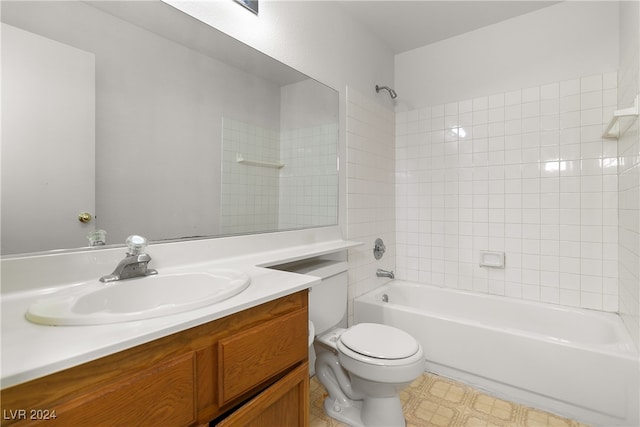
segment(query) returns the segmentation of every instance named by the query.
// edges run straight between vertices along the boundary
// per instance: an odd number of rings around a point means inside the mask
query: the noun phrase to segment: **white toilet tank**
[[[346,262],[339,262],[333,261],[333,265],[307,273],[305,273],[323,278],[321,282],[311,288],[309,295],[309,318],[314,323],[316,335],[320,335],[341,323],[347,311],[348,279],[347,271],[348,267]]]
[[[279,269],[296,273],[320,277],[322,281],[310,289],[309,296],[309,319],[313,322],[315,329],[315,334],[319,335],[338,325],[343,319],[347,310],[348,266],[347,262],[320,258],[313,258],[275,267]]]

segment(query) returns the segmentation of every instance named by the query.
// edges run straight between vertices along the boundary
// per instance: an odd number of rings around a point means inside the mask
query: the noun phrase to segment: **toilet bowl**
[[[317,355],[315,365],[316,376],[326,389],[329,394],[324,403],[325,410],[329,416],[355,427],[401,427],[406,425],[398,393],[424,372],[425,364],[423,350],[419,343],[407,333],[391,326],[367,323],[355,325],[348,329],[335,329],[316,339]]]
[[[348,291],[347,263],[343,260],[330,259],[318,257],[272,267],[287,271],[319,277],[321,281],[312,287],[309,294],[309,322],[310,337],[317,333],[313,345],[309,350],[309,360],[314,369],[310,369],[310,376],[314,374],[329,393],[324,402],[325,412],[331,417],[355,427],[402,427],[406,425],[398,393],[424,372],[425,365],[423,349],[415,339],[402,330],[387,325],[364,323],[355,325],[347,329],[337,327],[346,323]]]

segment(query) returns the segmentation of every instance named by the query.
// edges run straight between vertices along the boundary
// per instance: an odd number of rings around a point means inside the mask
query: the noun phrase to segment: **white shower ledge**
[[[137,321],[91,326],[44,326],[31,323],[25,319],[24,314],[31,303],[52,290],[41,287],[18,292],[3,293],[1,300],[2,327],[1,387],[5,388],[81,364],[93,360],[184,330],[212,321],[310,287],[318,282],[319,278],[270,269],[265,267],[316,256],[343,251],[361,243],[335,239],[279,248],[269,251],[257,252],[185,265],[157,266],[161,274],[183,269],[229,268],[244,271],[251,277],[252,283],[245,291],[229,299],[211,306],[173,315]],[[153,244],[147,251],[152,255],[154,251]]]

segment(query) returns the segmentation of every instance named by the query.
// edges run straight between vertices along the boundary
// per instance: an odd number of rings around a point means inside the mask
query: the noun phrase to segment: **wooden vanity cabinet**
[[[5,389],[0,392],[2,412],[1,426],[168,426],[205,426],[210,424],[222,426],[304,426],[308,424],[309,398],[308,359],[308,317],[307,294],[305,290],[258,306],[91,362]]]

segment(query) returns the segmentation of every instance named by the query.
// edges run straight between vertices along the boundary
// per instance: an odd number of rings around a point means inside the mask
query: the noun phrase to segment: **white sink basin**
[[[163,274],[108,283],[103,283],[98,280],[79,285],[70,290],[66,290],[47,295],[32,304],[25,315],[28,320],[35,323],[47,325],[91,325],[113,323],[145,319],[173,314],[207,306],[227,299],[241,292],[250,285],[250,277],[241,271],[220,269],[206,272]]]

